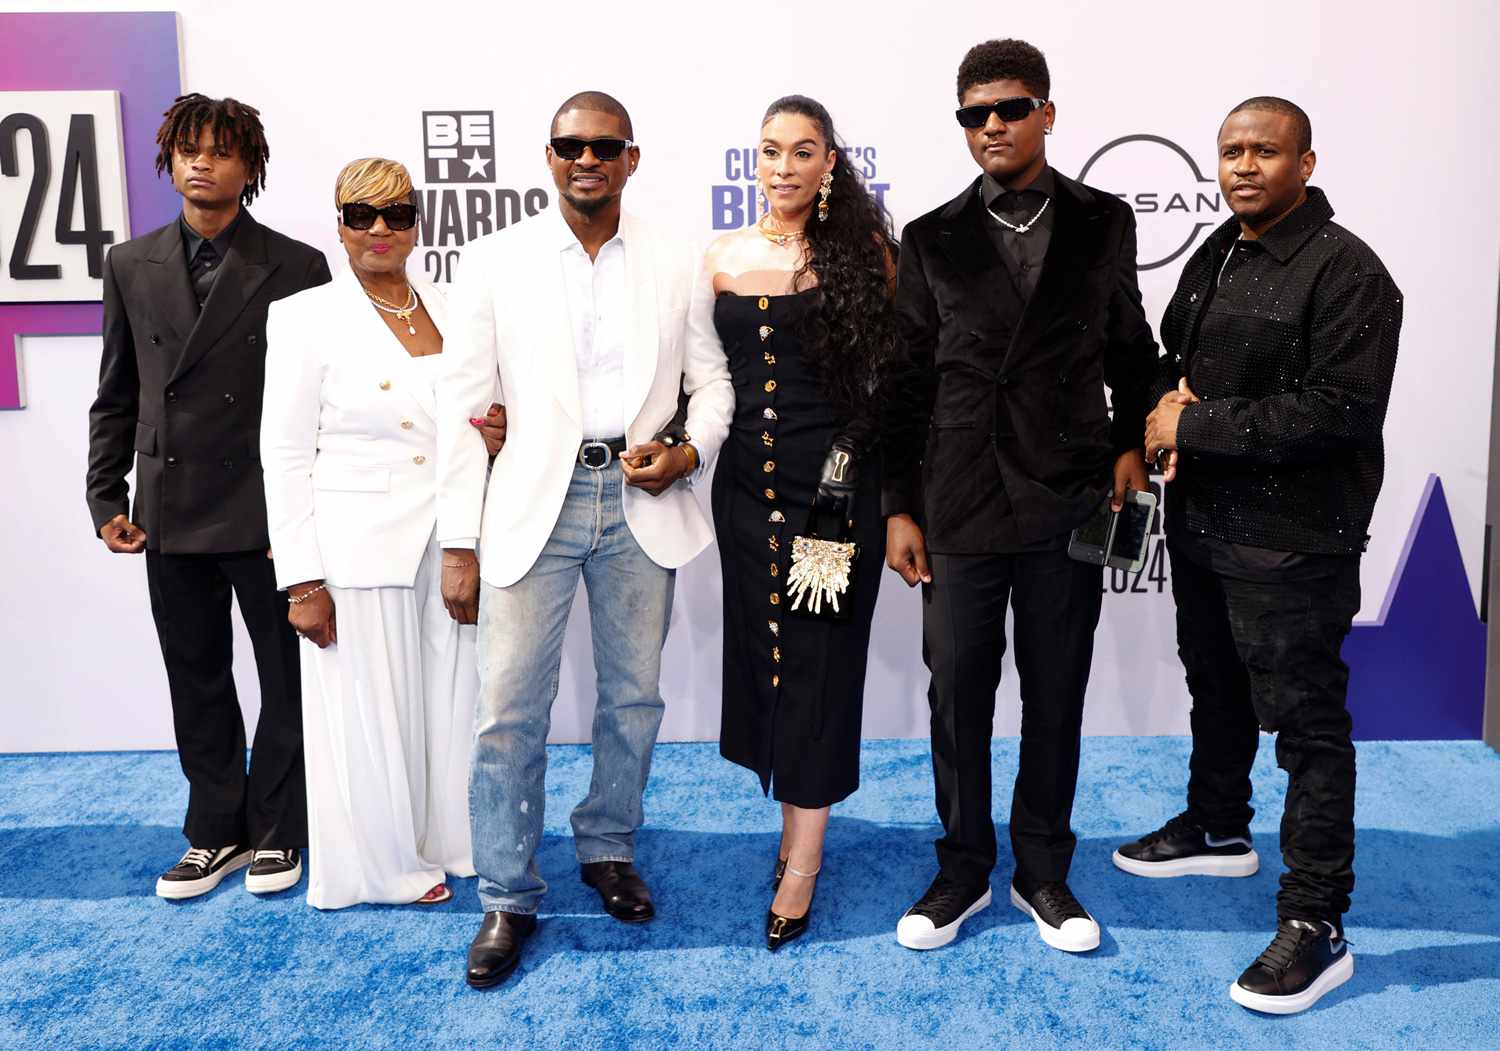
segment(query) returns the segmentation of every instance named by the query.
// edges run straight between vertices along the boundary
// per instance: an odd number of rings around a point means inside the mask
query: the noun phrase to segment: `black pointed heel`
[[[775,952],[807,931],[810,923],[811,901],[807,910],[802,916],[794,918],[782,916],[768,909],[766,921],[766,941],[768,950]],[[803,878],[814,879],[821,870],[821,866],[809,874],[789,867],[783,860],[778,866],[778,886],[782,874],[786,873]]]

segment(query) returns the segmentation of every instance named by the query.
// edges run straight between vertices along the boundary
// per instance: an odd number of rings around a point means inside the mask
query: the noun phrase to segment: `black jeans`
[[[146,560],[151,603],[167,673],[179,759],[191,789],[183,831],[192,846],[213,847],[236,844],[273,850],[307,845],[307,813],[303,761],[298,639],[287,620],[287,596],[277,590],[272,565],[264,550],[243,553],[167,555],[147,549]],[[231,593],[237,601],[254,650],[261,695],[261,706],[248,775],[246,767],[246,734],[232,674]]]
[[[923,658],[931,673],[929,696],[936,805],[946,833],[935,845],[942,873],[969,886],[985,886],[998,858],[991,812],[991,741],[996,694],[1001,675],[1007,605],[1015,608],[1014,643],[1022,706],[1020,758],[1011,807],[1010,836],[1018,873],[1036,882],[1064,880],[1077,842],[1069,826],[1078,772],[1082,712],[1102,598],[1102,568],[1070,559],[1062,549],[1018,554],[931,556],[933,583],[923,587]]]
[[[1278,914],[1281,919],[1337,920],[1348,910],[1353,887],[1355,756],[1346,701],[1348,669],[1339,652],[1360,604],[1359,556],[1321,557],[1299,570],[1264,579],[1245,579],[1224,573],[1188,556],[1169,539],[1179,650],[1193,704],[1191,715],[1193,743],[1188,790],[1188,816],[1212,835],[1242,834],[1252,818],[1250,775],[1262,729],[1276,734],[1277,764],[1290,775],[1280,835],[1285,867],[1278,896]]]

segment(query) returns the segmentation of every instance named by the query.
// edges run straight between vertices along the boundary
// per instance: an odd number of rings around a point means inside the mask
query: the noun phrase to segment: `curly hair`
[[[967,52],[960,64],[957,76],[957,94],[960,102],[968,89],[976,85],[1002,80],[1019,80],[1035,97],[1050,99],[1050,76],[1044,54],[1032,44],[1016,39],[989,40],[976,45]]]
[[[247,206],[265,186],[269,150],[257,109],[231,98],[213,99],[198,93],[179,96],[163,115],[165,119],[157,131],[156,140],[159,150],[154,164],[157,174],[172,172],[172,156],[179,146],[189,147],[195,151],[203,129],[210,126],[217,145],[229,144],[244,163],[247,179],[239,199]]]
[[[808,312],[806,336],[810,359],[815,362],[825,390],[841,422],[873,411],[898,345],[888,267],[898,248],[888,211],[866,188],[838,139],[831,116],[821,104],[806,96],[791,95],[775,100],[766,110],[762,126],[777,114],[790,113],[806,117],[816,125],[825,144],[836,152],[826,222],[814,219],[806,224],[807,258],[795,276],[797,285],[809,273],[815,278],[819,309]]]

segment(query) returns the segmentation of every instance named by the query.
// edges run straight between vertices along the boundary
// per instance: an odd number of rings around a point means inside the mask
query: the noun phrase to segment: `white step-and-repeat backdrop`
[[[1215,132],[1227,109],[1247,95],[1279,94],[1299,102],[1313,118],[1317,175],[1342,221],[1379,251],[1408,297],[1401,355],[1388,424],[1388,472],[1364,566],[1365,619],[1380,612],[1430,472],[1441,474],[1470,583],[1479,583],[1500,233],[1500,197],[1486,187],[1500,163],[1492,58],[1500,20],[1493,5],[1372,3],[1265,2],[1251,9],[1180,1],[1103,6],[1072,0],[1031,7],[958,0],[938,6],[807,3],[587,5],[578,9],[473,3],[178,3],[183,89],[237,97],[261,109],[271,147],[268,190],[253,209],[260,221],[319,246],[339,266],[331,182],[346,160],[376,153],[405,161],[424,191],[423,245],[412,261],[439,281],[461,268],[464,244],[498,227],[524,221],[556,196],[542,158],[550,116],[560,100],[579,89],[606,89],[629,106],[643,156],[626,207],[701,243],[748,220],[759,116],[770,99],[793,91],[812,95],[829,107],[854,158],[900,224],[949,199],[977,173],[952,116],[956,67],[967,46],[989,37],[1023,36],[1048,54],[1058,117],[1048,148],[1056,168],[1126,197],[1139,217],[1141,284],[1155,326],[1188,251],[1228,213],[1215,183]],[[5,579],[0,646],[0,751],[172,747],[170,715],[140,559],[109,555],[91,534],[83,497],[87,410],[96,378],[97,337],[25,337],[21,340],[25,409],[0,414],[0,569]],[[1142,575],[1109,579],[1084,729],[1093,734],[1186,732],[1187,702],[1175,650],[1169,582],[1159,540]],[[721,614],[717,559],[709,552],[681,572],[665,663],[666,739],[713,739],[718,731]],[[925,736],[926,706],[917,597],[888,574],[877,613],[864,719],[866,736]],[[553,738],[587,739],[594,682],[581,594],[570,628]],[[1013,668],[1007,668],[996,733],[1016,733],[1020,711]],[[254,720],[258,695],[243,633],[236,670],[248,719]],[[142,10],[97,2],[48,4],[48,11]],[[124,136],[149,142],[155,124],[125,121]]]

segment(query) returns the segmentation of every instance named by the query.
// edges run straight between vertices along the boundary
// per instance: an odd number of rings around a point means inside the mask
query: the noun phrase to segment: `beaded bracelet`
[[[306,601],[318,592],[326,590],[326,585],[322,584],[318,584],[308,590],[299,596],[294,596],[289,593],[288,599],[291,604],[300,604]]]

